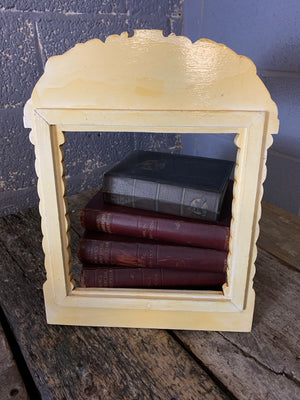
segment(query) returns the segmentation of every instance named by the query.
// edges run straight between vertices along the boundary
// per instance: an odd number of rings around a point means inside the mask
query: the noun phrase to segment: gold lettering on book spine
[[[154,239],[154,235],[153,232],[154,234],[155,221],[151,220],[149,226],[149,239]]]
[[[101,231],[106,232],[105,215],[106,214],[102,214],[100,218],[100,227],[99,225],[97,226],[99,230],[103,230]]]
[[[114,287],[114,272],[111,268],[108,272],[108,286],[110,287]]]
[[[104,222],[105,228],[105,232],[112,233],[111,230],[111,225],[112,217],[111,213],[107,213],[106,215],[105,213],[105,218]]]
[[[153,260],[154,262],[153,257],[153,249],[151,246],[149,249],[149,254],[148,263],[147,263],[149,267],[152,267],[153,265]],[[156,261],[157,263],[157,260]]]
[[[112,233],[111,229],[111,225],[112,217],[111,213],[104,213],[100,215],[100,218],[97,218],[97,226],[98,230],[109,233]]]
[[[111,264],[112,262],[111,256],[111,252],[112,244],[110,242],[106,241],[104,244],[104,263],[107,264]]]
[[[109,285],[109,272],[110,271],[106,270],[103,273],[103,285],[104,287],[108,287]]]
[[[147,234],[148,232],[147,227],[147,223],[145,222],[146,223],[141,223],[141,225],[140,224],[141,217],[140,216],[138,222],[139,220],[138,230],[140,226],[142,227],[142,237],[147,238]]]
[[[99,258],[99,262],[100,264],[104,264],[104,248],[105,242],[103,242],[101,241],[99,245],[99,252],[98,256]]]

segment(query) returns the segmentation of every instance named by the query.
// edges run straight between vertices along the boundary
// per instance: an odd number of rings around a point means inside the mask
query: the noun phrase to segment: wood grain
[[[45,280],[43,261],[44,257],[41,246],[41,235],[37,210],[29,210],[0,220],[0,255],[2,262],[2,273],[5,278],[0,284],[0,301],[15,336],[22,350],[23,355],[43,399],[97,399],[101,398],[118,399],[224,399],[229,398],[197,363],[167,332],[158,330],[98,328],[47,325],[44,310],[42,284]]]
[[[300,270],[300,245],[299,241],[300,235],[300,217],[267,202],[262,202],[262,217],[260,224],[260,236],[258,242],[258,246],[272,254],[284,262],[297,269]]]
[[[9,400],[13,399],[18,400],[29,400],[27,392],[20,374],[17,366],[10,349],[1,324],[0,325],[0,400]]]
[[[276,258],[260,249],[256,263],[257,269],[255,280],[256,304],[252,331],[248,334],[209,332],[204,333],[198,332],[176,331],[176,335],[185,347],[195,354],[232,392],[238,399],[265,399],[280,400],[284,399],[295,400],[300,399],[300,346],[299,342],[300,320],[299,297],[300,273],[287,267]]]

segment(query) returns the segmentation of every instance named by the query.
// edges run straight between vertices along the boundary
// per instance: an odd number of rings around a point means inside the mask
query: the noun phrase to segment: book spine
[[[128,177],[118,177],[107,174],[104,176],[103,191],[103,195],[104,201],[113,204],[121,205],[185,217],[212,221],[216,221],[219,217],[220,205],[220,197],[217,193],[198,190],[150,181],[145,181]]]
[[[186,271],[169,270],[165,269],[141,268],[95,267],[87,267],[83,266],[81,281],[81,287],[108,287],[131,288],[180,288],[199,289],[205,287],[220,286],[226,282],[226,273],[214,273]]]
[[[81,212],[81,224],[86,230],[103,232],[153,240],[178,243],[178,244],[208,248],[228,251],[230,232],[229,227],[225,226],[215,225],[171,219],[165,219],[157,217],[152,217],[140,215],[133,215],[129,214],[91,209],[86,209]]]
[[[78,251],[78,257],[81,262],[87,264],[109,264],[123,266],[145,267],[156,268],[186,269],[198,271],[215,272],[224,272],[227,268],[227,252],[209,249],[205,249],[193,247],[177,246],[157,244],[142,243],[102,240],[94,240],[83,237],[80,241]]]

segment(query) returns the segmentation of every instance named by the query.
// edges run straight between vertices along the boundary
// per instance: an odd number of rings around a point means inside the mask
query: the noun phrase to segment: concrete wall
[[[274,142],[268,154],[268,176],[264,185],[265,189],[264,199],[291,212],[300,215],[300,22],[300,0],[250,0],[246,1],[228,0],[184,0],[184,35],[189,37],[193,41],[203,37],[225,44],[238,53],[246,56],[253,60],[258,69],[258,74],[270,92],[271,96],[278,106],[280,123],[279,135],[274,136]],[[230,158],[233,153],[230,136],[215,138],[209,136],[202,141],[196,136],[183,136],[184,152],[188,154],[217,156],[218,146],[228,139],[224,148],[224,156],[227,151]]]
[[[108,35],[125,31],[133,35],[133,29],[150,28],[163,30],[166,35],[172,32],[182,34],[182,6],[180,0],[120,0],[116,1],[102,0],[83,1],[79,0],[59,0],[55,1],[35,0],[0,0],[0,55],[1,69],[0,73],[1,87],[0,112],[0,156],[1,160],[0,179],[0,215],[16,212],[23,208],[36,205],[38,200],[36,193],[36,177],[34,169],[34,152],[28,138],[29,130],[23,128],[22,114],[24,104],[29,97],[38,78],[42,75],[45,62],[50,56],[63,53],[76,44],[94,38],[105,39]],[[99,185],[104,171],[131,151],[138,148],[172,151],[180,149],[180,138],[175,135],[163,135],[122,133],[76,134],[68,133],[68,142],[65,147],[68,189],[69,194],[82,191],[90,187]]]

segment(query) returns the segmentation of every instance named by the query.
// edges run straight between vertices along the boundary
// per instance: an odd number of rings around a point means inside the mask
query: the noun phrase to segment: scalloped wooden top
[[[268,133],[277,133],[278,129],[277,108],[264,85],[257,75],[255,66],[251,60],[234,52],[224,45],[202,38],[193,44],[187,37],[171,35],[165,38],[160,30],[136,30],[134,36],[129,37],[127,32],[117,35],[109,36],[104,43],[97,38],[76,46],[62,55],[52,57],[47,61],[44,73],[34,88],[31,98],[26,104],[24,112],[25,127],[31,127],[33,110],[39,108],[122,109],[157,110],[248,110],[269,112]]]

